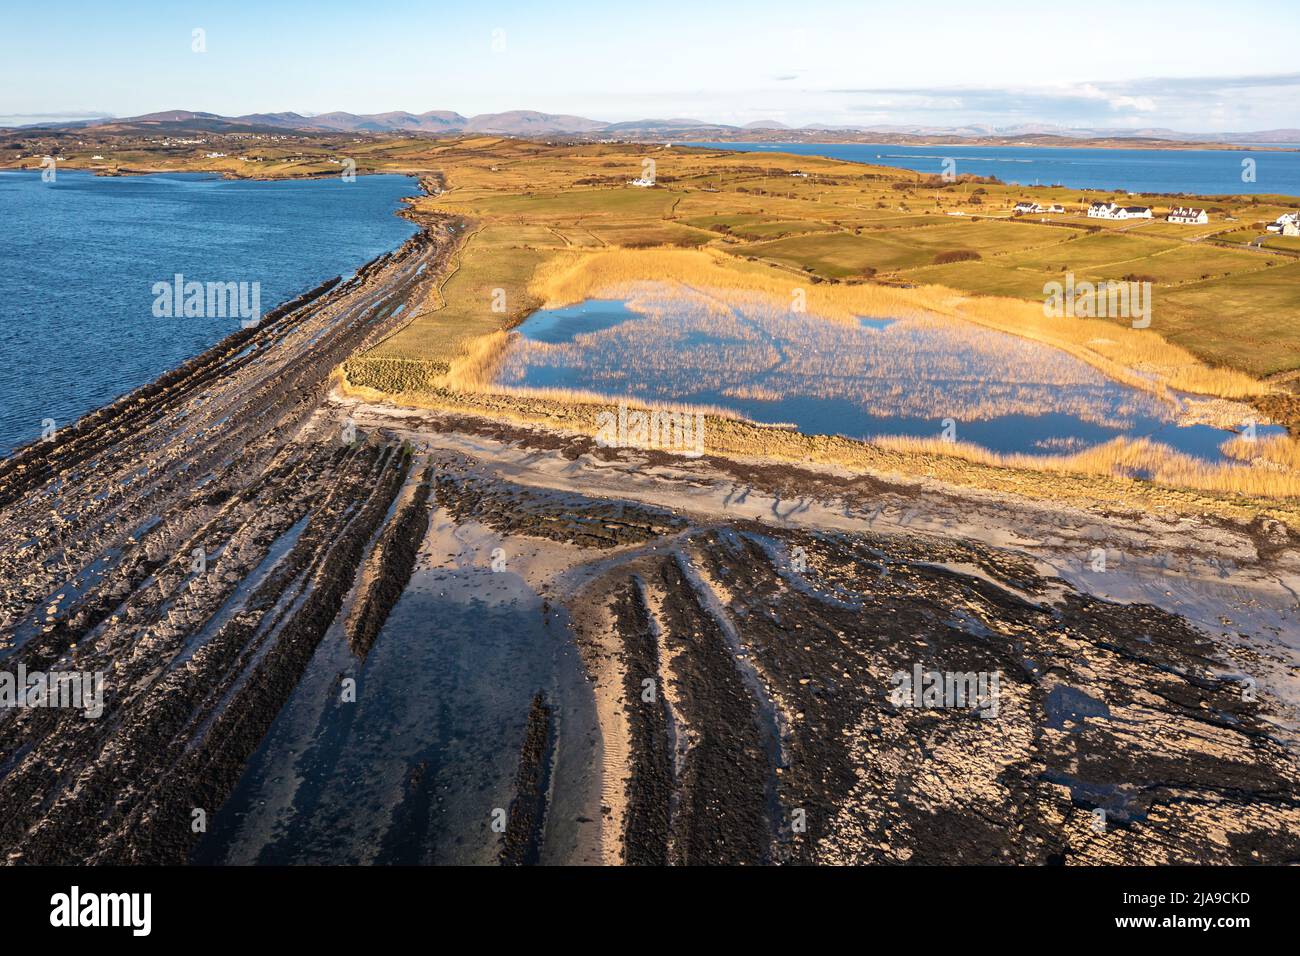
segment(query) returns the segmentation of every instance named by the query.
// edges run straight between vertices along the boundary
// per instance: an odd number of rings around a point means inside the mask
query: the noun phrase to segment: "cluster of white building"
[[[1087,217],[1118,220],[1135,219],[1153,219],[1152,207],[1147,206],[1122,206],[1116,203],[1098,201],[1090,204],[1087,210]],[[1203,224],[1209,222],[1206,210],[1200,208],[1184,207],[1179,206],[1171,209],[1166,218],[1171,222],[1189,224]],[[1065,208],[1061,204],[1044,205],[1028,201],[1020,201],[1013,207],[1013,215],[1065,213]]]
[[[1286,236],[1300,236],[1300,211],[1282,214],[1276,221],[1265,226],[1268,232]]]
[[[1121,206],[1115,203],[1097,201],[1090,204],[1087,213],[1087,217],[1118,220],[1131,219],[1152,219],[1152,207],[1142,206]]]
[[[1204,224],[1208,222],[1208,215],[1204,208],[1180,207],[1171,208],[1167,216],[1167,221],[1184,224]]]
[[[1086,212],[1087,217],[1117,220],[1154,218],[1152,208],[1148,206],[1123,206],[1113,202],[1096,201],[1090,204]],[[1208,215],[1205,209],[1179,206],[1170,209],[1166,221],[1183,224],[1204,224],[1208,222]],[[1013,208],[1013,215],[1058,214],[1067,212],[1061,204],[1044,205],[1029,201],[1019,201]],[[1289,214],[1294,220],[1293,225],[1300,229],[1300,213]],[[1270,226],[1271,231],[1280,231]],[[1281,217],[1280,223],[1288,217]]]
[[[1040,204],[1026,201],[1022,201],[1017,203],[1013,209],[1013,215],[1034,214],[1057,214],[1066,212],[1064,208],[1061,204],[1053,204],[1049,206],[1044,206]]]

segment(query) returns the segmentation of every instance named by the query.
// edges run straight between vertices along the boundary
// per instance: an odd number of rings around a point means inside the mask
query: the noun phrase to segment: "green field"
[[[740,260],[753,259],[830,282],[874,280],[947,286],[959,292],[1042,301],[1045,285],[1073,272],[1077,282],[1137,278],[1153,282],[1153,327],[1211,363],[1261,374],[1300,368],[1300,333],[1293,319],[1300,302],[1300,241],[1269,236],[1263,251],[1243,246],[1261,234],[1260,224],[1290,207],[1284,197],[1219,197],[1192,202],[1212,210],[1206,226],[1184,226],[1163,221],[1166,197],[1124,196],[1125,201],[1155,206],[1155,220],[1113,222],[1086,218],[1086,204],[1107,194],[1049,187],[1029,188],[968,179],[948,184],[916,173],[814,157],[610,144],[552,146],[489,136],[453,142],[401,141],[362,156],[378,169],[435,170],[445,178],[445,192],[419,201],[421,210],[463,216],[479,227],[466,246],[460,271],[447,282],[445,307],[433,309],[376,349],[372,356],[423,358],[443,370],[464,341],[483,332],[508,327],[531,306],[525,293],[532,270],[559,250],[649,246],[712,247]],[[1066,214],[1012,220],[1011,206],[1024,199],[1065,205]],[[653,189],[630,187],[651,158],[659,180]],[[504,289],[511,307],[504,313],[489,310],[492,289]],[[967,250],[979,259],[936,265],[937,255]]]
[[[860,277],[914,266],[930,260],[933,256],[925,250],[881,235],[860,235],[849,233],[814,234],[737,247],[736,254],[755,257],[806,270],[828,278]]]
[[[1300,295],[1300,262],[1293,261],[1286,265],[1182,287],[1159,296],[1153,321],[1166,337],[1216,364],[1242,369],[1257,375],[1267,375],[1300,368],[1300,322],[1296,321]]]

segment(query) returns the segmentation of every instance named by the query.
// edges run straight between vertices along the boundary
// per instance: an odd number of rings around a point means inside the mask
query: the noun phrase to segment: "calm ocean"
[[[401,244],[417,227],[393,214],[401,207],[400,198],[418,193],[415,179],[396,175],[360,176],[355,180],[231,181],[200,174],[164,174],[120,178],[98,177],[86,172],[59,171],[56,183],[43,183],[38,172],[0,172],[0,300],[7,310],[0,328],[0,354],[7,372],[0,379],[0,455],[40,435],[42,419],[53,419],[59,427],[169,370],[240,327],[239,318],[156,318],[152,286],[182,273],[187,281],[259,283],[262,313],[336,275],[347,275],[372,258]]]
[[[945,158],[954,160],[956,173],[996,177],[1005,182],[1021,185],[1062,185],[1072,188],[1208,195],[1272,193],[1300,197],[1300,151],[1069,148],[989,146],[905,146],[878,144],[792,144],[688,142],[680,145],[713,147],[738,151],[779,152],[817,156],[942,174]],[[1243,181],[1243,160],[1254,160],[1254,182]]]

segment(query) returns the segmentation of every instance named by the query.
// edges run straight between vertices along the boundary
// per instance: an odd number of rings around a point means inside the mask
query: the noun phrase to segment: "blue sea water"
[[[753,152],[783,152],[900,168],[938,175],[945,171],[944,160],[953,159],[955,173],[996,177],[1005,182],[1020,185],[1061,185],[1071,188],[1202,195],[1269,194],[1300,196],[1300,151],[1088,148],[942,145],[938,146],[907,146],[880,144],[752,143],[688,142],[681,145]],[[1254,181],[1243,181],[1243,160],[1253,160]]]
[[[43,183],[38,172],[0,172],[0,300],[5,310],[0,329],[0,455],[40,435],[42,419],[53,419],[60,427],[173,368],[240,327],[240,318],[156,318],[152,286],[182,273],[188,282],[259,282],[262,313],[336,275],[348,275],[369,260],[400,245],[417,227],[397,215],[401,198],[418,193],[414,178],[392,175],[270,182],[225,180],[205,174],[166,174],[113,178],[77,171],[59,171],[55,183]]]

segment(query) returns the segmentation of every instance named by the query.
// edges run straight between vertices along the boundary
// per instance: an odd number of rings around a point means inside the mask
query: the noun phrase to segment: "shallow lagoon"
[[[495,381],[500,385],[581,390],[673,404],[722,406],[760,423],[795,425],[801,432],[863,438],[886,436],[940,437],[949,418],[957,438],[1001,453],[1056,454],[1081,450],[1119,436],[1150,437],[1205,461],[1222,458],[1218,447],[1233,433],[1206,425],[1179,426],[1177,404],[1110,379],[1086,363],[1057,349],[982,327],[938,317],[864,318],[853,324],[795,312],[758,296],[645,282],[630,288],[625,298],[598,300],[532,314],[518,329]],[[1260,427],[1261,436],[1282,431]]]

